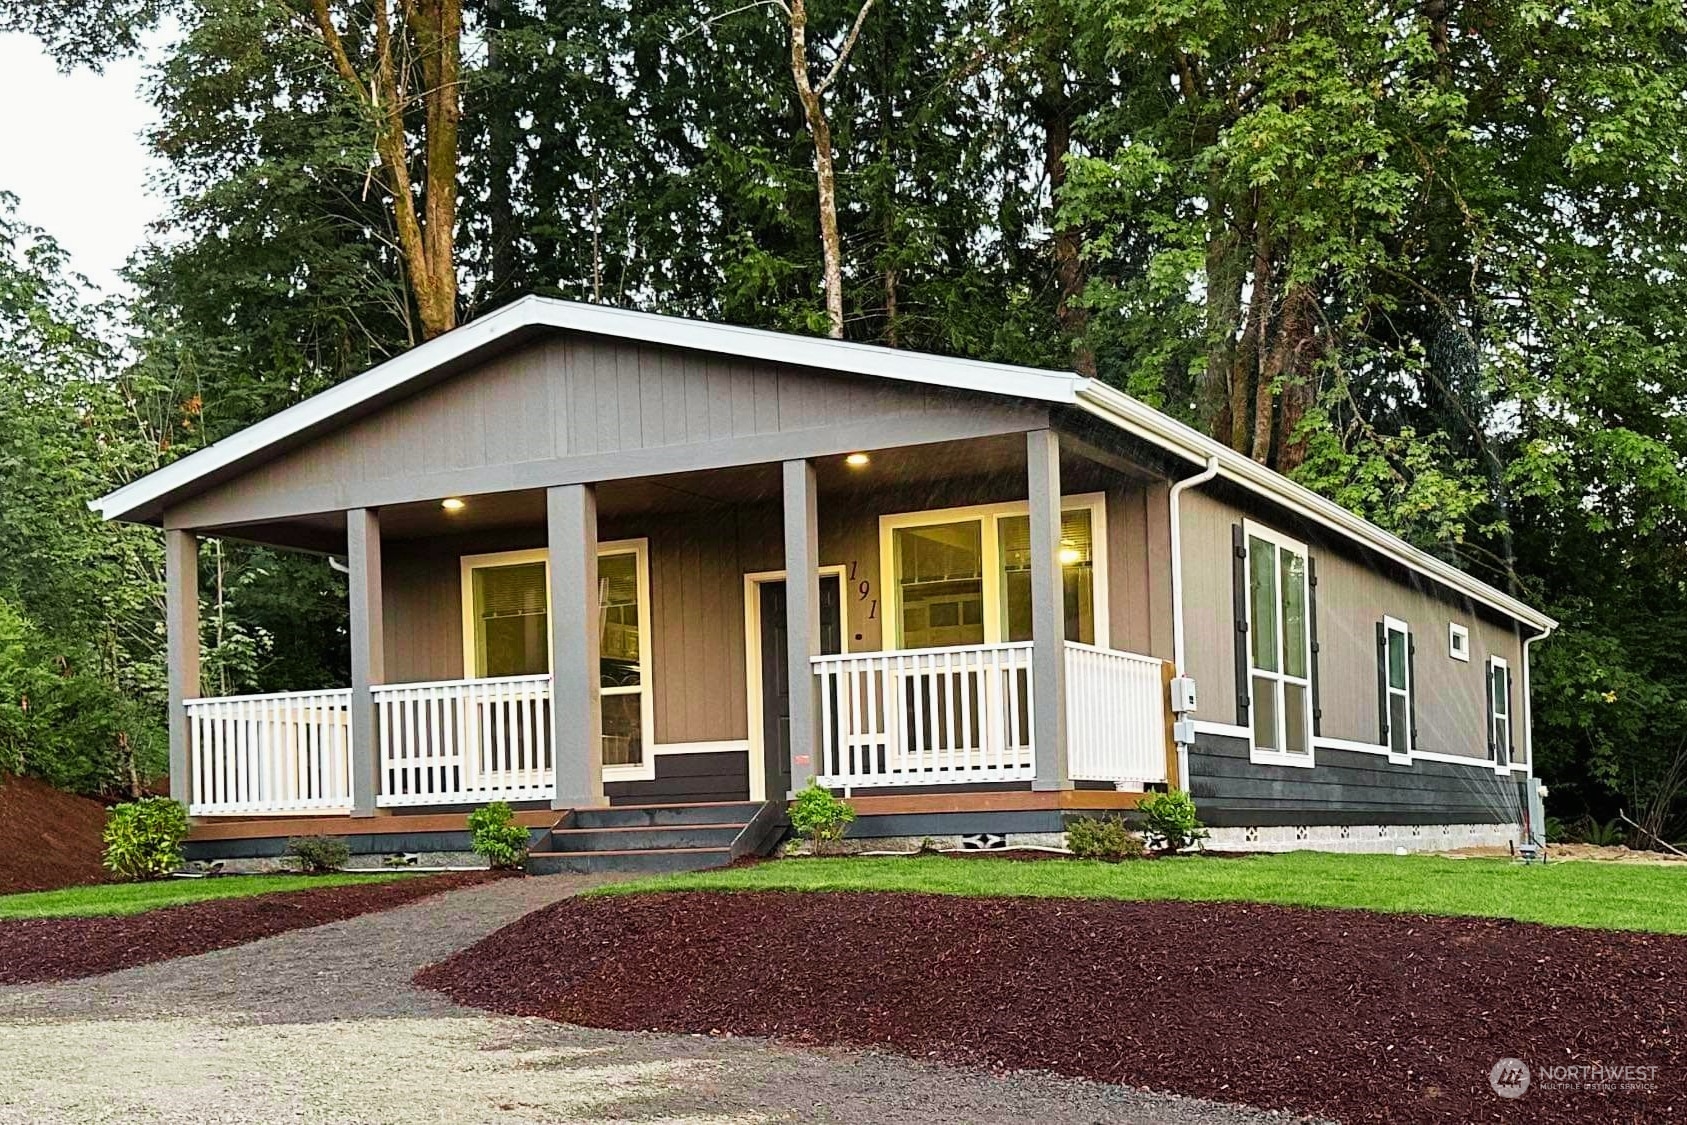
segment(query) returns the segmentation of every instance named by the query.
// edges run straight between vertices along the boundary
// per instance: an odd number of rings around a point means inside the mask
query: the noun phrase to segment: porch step
[[[551,831],[549,845],[555,851],[607,851],[624,852],[648,850],[708,848],[729,848],[745,827],[745,822],[733,824],[682,824],[653,827],[637,826],[606,828],[558,828]]]
[[[573,810],[566,827],[582,829],[614,829],[636,827],[660,827],[684,825],[742,825],[748,823],[763,806],[757,802],[726,802],[658,805],[628,805]]]
[[[731,848],[666,848],[617,851],[532,852],[528,856],[527,869],[530,874],[629,872],[652,874],[698,870],[729,865],[733,858]]]
[[[747,854],[765,854],[779,839],[785,827],[783,802],[727,802],[576,809],[563,814],[528,856],[527,869],[533,874],[619,872],[656,874],[724,866]]]

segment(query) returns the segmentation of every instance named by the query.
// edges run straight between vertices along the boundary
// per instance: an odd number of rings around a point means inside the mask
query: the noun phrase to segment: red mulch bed
[[[213,951],[293,930],[347,919],[500,877],[489,872],[463,872],[206,901],[123,916],[0,920],[0,985],[67,980]]]
[[[0,894],[52,889],[103,882],[108,877],[102,865],[105,806],[98,801],[60,791],[37,779],[0,774]]]
[[[1253,905],[970,898],[899,894],[738,892],[571,898],[530,915],[415,977],[418,983],[480,1008],[607,1028],[777,1037],[802,1042],[884,1048],[963,1065],[1040,1070],[1352,1121],[1659,1121],[1687,1115],[1687,938],[1546,927],[1499,920],[1442,918]],[[1553,1089],[1542,1068],[1571,1063],[1659,1067],[1650,1091]],[[1492,1064],[1509,1055],[1534,1067],[1534,1085],[1519,1102],[1500,1100],[1488,1086]]]

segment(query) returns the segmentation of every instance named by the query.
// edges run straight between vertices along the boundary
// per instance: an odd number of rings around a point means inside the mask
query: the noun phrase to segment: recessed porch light
[[[845,458],[846,465],[857,468],[866,466],[870,461],[869,455],[863,452],[850,453]]]
[[[441,508],[448,512],[458,512],[466,507],[465,501],[459,498],[452,497],[441,500]]]

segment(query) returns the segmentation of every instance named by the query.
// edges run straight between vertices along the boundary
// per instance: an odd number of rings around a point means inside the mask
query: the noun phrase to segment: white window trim
[[[635,765],[603,765],[601,774],[605,782],[654,780],[655,760],[659,753],[656,743],[652,684],[651,611],[648,538],[599,542],[597,555],[600,560],[606,556],[631,553],[636,557],[636,575],[639,603],[639,687],[600,688],[600,695],[641,694],[640,715],[643,760]],[[548,550],[542,548],[462,556],[460,560],[463,635],[463,670],[466,679],[475,672],[474,620],[472,571],[479,568],[544,562],[546,578],[546,609],[549,616],[550,570]],[[554,674],[555,654],[553,644],[548,653],[548,663]]]
[[[1248,682],[1238,686],[1238,690],[1246,690],[1250,700],[1248,735],[1251,763],[1309,768],[1315,767],[1316,741],[1312,732],[1310,618],[1305,632],[1307,676],[1301,677],[1256,669],[1254,663],[1252,597],[1249,590],[1243,600],[1247,628]],[[1255,743],[1254,728],[1253,676],[1257,673],[1283,683],[1295,683],[1305,688],[1306,711],[1304,728],[1307,733],[1307,753],[1296,755],[1285,750],[1262,749]],[[1258,538],[1298,554],[1308,563],[1307,603],[1310,614],[1310,553],[1305,543],[1249,519],[1243,523],[1244,570],[1251,577],[1251,538]],[[1286,742],[1286,709],[1279,706],[1278,743]],[[1279,566],[1273,568],[1274,588],[1279,614],[1281,610],[1280,570]],[[1282,624],[1279,620],[1279,637]]]
[[[984,644],[1003,644],[1001,571],[999,521],[1005,517],[1029,515],[1029,501],[1008,502],[887,514],[879,518],[879,543],[883,617],[881,650],[903,652],[900,636],[901,617],[900,588],[895,572],[894,535],[895,530],[976,520],[981,521],[984,617]],[[1088,510],[1091,520],[1093,588],[1096,648],[1110,648],[1106,506],[1104,492],[1062,496],[1061,513]]]
[[[1471,658],[1469,631],[1467,627],[1456,622],[1449,622],[1448,630],[1448,640],[1449,656],[1453,659],[1469,663]]]
[[[1413,683],[1411,649],[1413,642],[1410,624],[1400,619],[1385,615],[1383,619],[1386,644],[1390,633],[1399,632],[1405,637],[1406,649],[1405,676],[1405,689],[1395,689],[1389,681],[1386,646],[1381,658],[1384,662],[1383,677],[1385,711],[1390,717],[1390,735],[1386,744],[1390,763],[1410,765],[1413,754],[1413,693],[1416,687]],[[1404,697],[1407,728],[1404,743],[1406,749],[1403,753],[1395,751],[1393,744],[1391,698],[1396,694]]]
[[[1488,758],[1497,774],[1510,774],[1514,767],[1511,757],[1514,717],[1510,711],[1510,695],[1508,690],[1499,697],[1495,696],[1493,678],[1496,670],[1504,670],[1509,681],[1509,665],[1506,659],[1497,655],[1490,655],[1488,659],[1488,673],[1485,679],[1485,688],[1489,696],[1489,704],[1483,709],[1493,715],[1487,737],[1493,739],[1493,724],[1500,718],[1498,699],[1503,697],[1507,703],[1504,718],[1506,729],[1506,739],[1504,745],[1506,761],[1504,765],[1500,764],[1500,743],[1498,739],[1493,740],[1494,747]]]

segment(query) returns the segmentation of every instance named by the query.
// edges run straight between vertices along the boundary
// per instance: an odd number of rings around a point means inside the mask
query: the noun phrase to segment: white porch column
[[[810,659],[821,652],[817,491],[814,467],[806,460],[794,460],[783,463],[783,514],[786,587],[790,754],[790,793],[801,791],[815,774],[820,745],[818,721],[818,685]],[[769,782],[766,791],[769,800],[781,800],[779,765],[770,754],[766,759]]]
[[[1034,790],[1070,789],[1066,737],[1066,688],[1065,679],[1063,577],[1059,558],[1061,530],[1061,485],[1059,437],[1052,429],[1040,429],[1027,433],[1027,464],[1032,615],[1033,738],[1035,758]]]
[[[551,725],[555,787],[552,808],[561,809],[607,804],[603,781],[601,722],[600,607],[598,572],[598,524],[595,488],[578,484],[548,488],[547,500],[552,666]],[[646,754],[654,740],[652,731],[642,732]]]
[[[371,687],[385,682],[381,537],[378,511],[361,507],[346,512],[351,689],[350,709],[352,816],[362,817],[374,816],[380,787],[377,719]]]
[[[168,685],[169,773],[171,798],[190,805],[193,798],[191,749],[185,702],[201,695],[198,572],[198,538],[192,532],[176,529],[165,530],[165,579]]]

